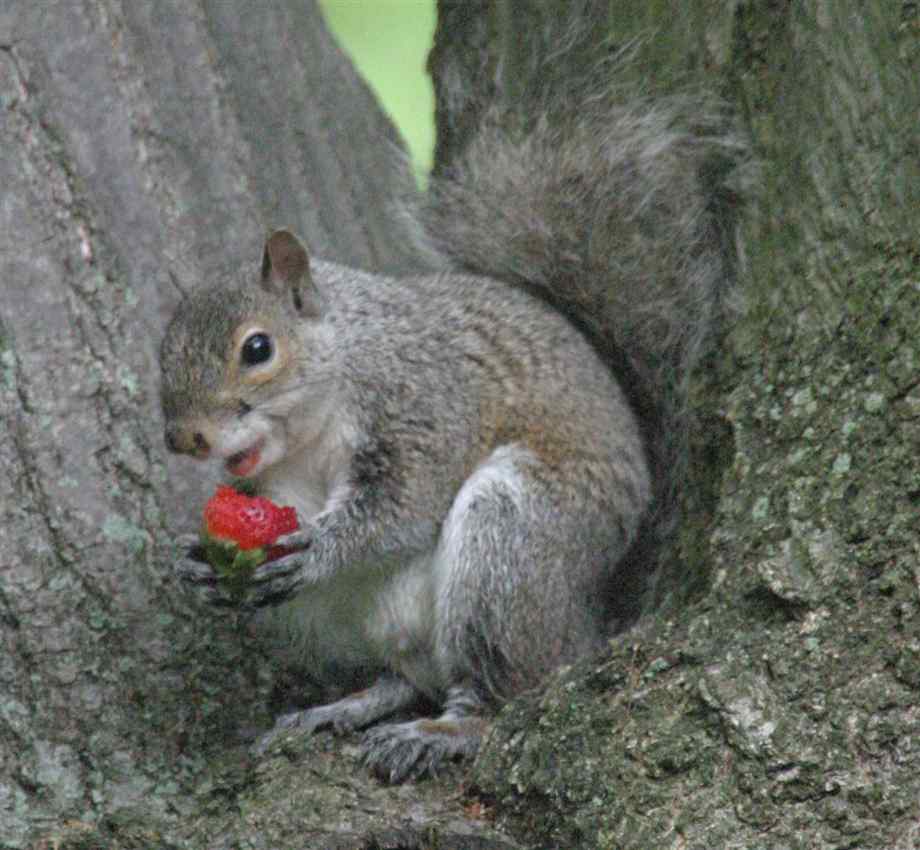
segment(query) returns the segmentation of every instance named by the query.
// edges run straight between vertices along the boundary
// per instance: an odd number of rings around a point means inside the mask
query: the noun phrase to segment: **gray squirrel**
[[[286,729],[364,730],[363,759],[383,780],[400,781],[433,772],[447,760],[474,755],[495,704],[538,683],[554,668],[596,650],[609,633],[608,591],[633,551],[669,534],[685,461],[687,380],[728,308],[736,274],[733,247],[735,194],[728,186],[745,152],[720,109],[703,96],[627,97],[613,81],[615,63],[602,63],[586,85],[542,97],[541,114],[520,121],[500,98],[485,111],[478,132],[455,162],[432,177],[426,195],[408,211],[422,247],[441,270],[404,279],[371,274],[310,257],[295,236],[283,229],[268,236],[260,274],[216,282],[185,299],[169,325],[160,350],[166,445],[173,451],[217,460],[279,505],[295,506],[302,528],[279,541],[290,553],[257,568],[241,599],[224,587],[190,542],[176,564],[177,575],[210,603],[252,608],[284,657],[340,681],[366,674],[371,686],[341,700],[283,716],[257,746],[260,751]],[[437,717],[406,720],[405,713],[421,703],[438,706]]]

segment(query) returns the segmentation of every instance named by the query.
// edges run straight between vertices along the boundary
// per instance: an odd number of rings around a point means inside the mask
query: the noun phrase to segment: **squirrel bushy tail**
[[[621,82],[636,48],[593,62],[583,54],[581,76],[560,73],[558,63],[573,51],[610,51],[576,33],[546,59],[547,69],[533,68],[533,79],[544,84],[513,105],[499,100],[484,107],[480,127],[457,157],[435,173],[415,214],[426,243],[448,267],[533,289],[580,325],[615,370],[643,423],[656,488],[654,508],[646,522],[645,536],[664,537],[674,525],[676,493],[686,466],[686,405],[688,377],[733,299],[736,197],[731,178],[746,153],[718,100],[698,92],[651,99],[633,90],[639,85]]]

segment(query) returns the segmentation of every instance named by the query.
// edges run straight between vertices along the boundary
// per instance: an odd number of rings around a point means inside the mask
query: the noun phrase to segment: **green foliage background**
[[[409,148],[413,162],[421,175],[427,173],[431,167],[434,138],[433,112],[434,106],[432,86],[425,69],[427,53],[432,43],[436,14],[434,0],[320,0],[330,30],[374,91],[382,105],[399,129]]]

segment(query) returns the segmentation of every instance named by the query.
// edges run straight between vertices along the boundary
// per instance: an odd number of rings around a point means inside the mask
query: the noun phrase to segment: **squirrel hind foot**
[[[289,734],[309,735],[322,729],[331,729],[336,734],[345,734],[364,727],[378,720],[411,707],[419,700],[419,694],[411,684],[397,676],[385,675],[367,689],[352,694],[338,701],[279,716],[273,728],[259,737],[251,749],[255,756],[261,756],[268,752],[276,742],[281,740]]]
[[[419,692],[406,681],[396,676],[382,676],[370,687],[335,702],[281,715],[270,730],[260,737],[251,748],[254,756],[262,756],[270,750],[273,744],[289,734],[309,735],[322,729],[330,729],[338,735],[347,734],[414,705],[419,700]]]
[[[448,712],[437,718],[427,718],[401,723],[376,726],[366,733],[362,742],[362,762],[382,781],[392,784],[429,777],[436,777],[448,763],[475,756],[489,722],[480,716],[473,715],[461,717]]]

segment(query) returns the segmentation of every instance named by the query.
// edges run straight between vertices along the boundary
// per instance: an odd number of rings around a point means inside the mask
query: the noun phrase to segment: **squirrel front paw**
[[[296,551],[268,561],[257,567],[253,573],[245,594],[247,603],[255,607],[261,607],[281,604],[296,595],[306,584],[304,551]]]
[[[198,534],[184,534],[176,540],[176,553],[173,559],[173,571],[187,591],[205,603],[222,607],[234,604],[219,590],[219,578],[213,566],[204,559],[204,551],[200,544]]]
[[[205,551],[197,534],[181,535],[176,542],[177,552],[173,561],[174,572],[182,583],[183,587],[203,602],[211,606],[250,609],[283,603],[295,595],[305,583],[303,568],[303,551],[291,552],[264,563],[245,578],[241,576],[230,578],[224,576],[206,560]],[[303,544],[298,537],[298,543]]]

